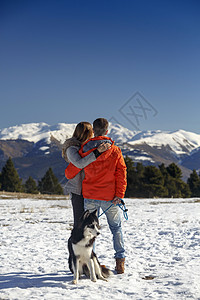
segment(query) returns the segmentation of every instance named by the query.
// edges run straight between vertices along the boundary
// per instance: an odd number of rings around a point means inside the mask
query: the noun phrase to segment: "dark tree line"
[[[63,190],[52,170],[53,169],[49,168],[43,178],[39,181],[37,186],[36,181],[30,176],[23,185],[22,180],[22,178],[21,180],[16,169],[15,168],[11,158],[10,157],[7,161],[0,174],[0,190],[10,192],[22,192],[36,194],[40,193],[43,194],[63,194]]]
[[[150,165],[151,166],[145,166],[141,163],[134,164],[134,162],[128,157],[126,157],[125,160],[127,167],[127,181],[128,183],[125,197],[142,197],[146,198],[159,197],[163,198],[168,197],[180,198],[181,197],[185,198],[190,197],[200,197],[200,177],[195,170],[191,173],[188,179],[187,183],[182,180],[182,171],[175,163],[171,163],[167,168],[164,164],[159,165],[158,167]]]
[[[143,166],[142,162],[136,164],[127,156],[125,160],[127,167],[127,181],[128,183],[125,197],[147,198],[158,197],[164,198],[165,197],[183,198],[192,197],[200,197],[200,177],[194,169],[187,181],[187,183],[182,180],[182,171],[175,163],[171,163],[167,168],[163,163],[157,167],[152,165],[148,166]],[[48,194],[63,194],[63,190],[51,168],[49,168],[43,178],[38,183],[30,176],[23,185],[22,181],[15,168],[11,158],[10,157],[7,161],[0,174],[0,190],[11,192],[23,192],[37,194],[37,193]]]

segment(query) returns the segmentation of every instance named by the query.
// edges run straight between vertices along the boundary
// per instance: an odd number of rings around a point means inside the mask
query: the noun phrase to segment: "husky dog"
[[[69,258],[68,263],[69,261],[69,267],[72,273],[74,274],[73,283],[76,284],[78,283],[78,280],[83,273],[88,277],[94,282],[96,282],[97,278],[106,281],[110,274],[114,274],[104,266],[101,266],[98,260],[96,255],[93,250],[93,245],[96,238],[100,233],[100,229],[99,222],[97,216],[97,210],[91,213],[87,210],[85,211],[80,219],[78,226],[73,229],[70,237],[68,241]]]

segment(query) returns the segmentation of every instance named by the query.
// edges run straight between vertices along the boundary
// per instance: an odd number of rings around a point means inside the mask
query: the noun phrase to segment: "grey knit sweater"
[[[82,169],[74,178],[68,180],[68,181],[65,187],[67,193],[72,193],[76,194],[81,195],[82,189],[82,182],[84,178],[84,172],[83,168],[85,167],[96,160],[96,156],[95,156],[94,152],[92,152],[88,155],[83,158],[80,156],[78,152],[80,148],[76,145],[72,146],[72,142],[69,138],[69,146],[68,148],[68,143],[65,142],[65,153],[67,157],[68,161],[69,161],[74,165],[79,168]]]

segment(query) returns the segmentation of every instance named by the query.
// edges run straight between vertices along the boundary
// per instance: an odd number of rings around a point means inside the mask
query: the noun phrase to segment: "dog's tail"
[[[113,275],[113,272],[104,265],[100,265],[102,274],[104,278],[108,278],[109,276]]]

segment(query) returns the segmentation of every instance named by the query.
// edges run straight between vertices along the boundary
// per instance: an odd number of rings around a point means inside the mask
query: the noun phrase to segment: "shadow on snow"
[[[3,289],[16,288],[20,288],[24,289],[34,287],[38,288],[43,287],[55,287],[66,288],[66,285],[63,284],[63,282],[68,282],[72,281],[73,277],[71,273],[70,272],[66,272],[65,271],[66,275],[61,274],[57,273],[47,274],[35,274],[35,275],[28,273],[22,272],[18,272],[20,273],[14,273],[0,274],[0,290]]]

